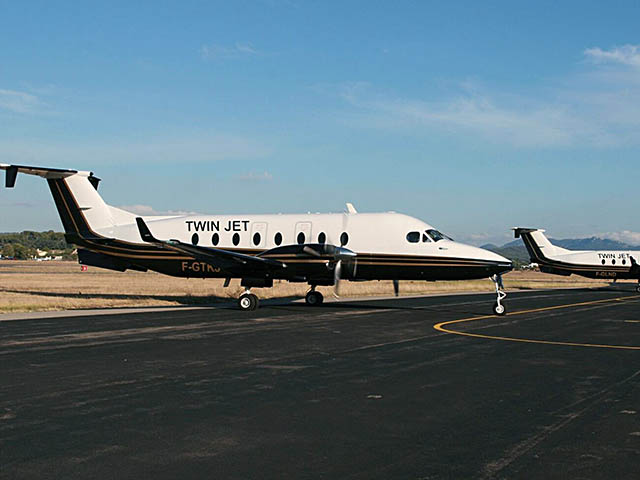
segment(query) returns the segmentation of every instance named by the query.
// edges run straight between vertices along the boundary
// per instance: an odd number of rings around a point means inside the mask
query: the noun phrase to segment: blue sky
[[[348,200],[362,211],[398,211],[419,217],[458,239],[476,244],[508,242],[512,225],[545,227],[554,238],[600,235],[640,244],[637,195],[640,152],[640,3],[616,2],[615,7],[598,2],[309,2],[268,0],[252,2],[76,2],[2,2],[0,21],[0,161],[90,170],[103,179],[100,189],[107,202],[142,212],[192,211],[214,213],[341,211]],[[62,229],[44,181],[22,176],[15,191],[0,189],[0,231]]]

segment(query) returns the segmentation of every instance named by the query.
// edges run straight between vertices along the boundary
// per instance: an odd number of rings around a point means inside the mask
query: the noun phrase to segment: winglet
[[[13,188],[15,184],[18,172],[18,167],[16,166],[11,166],[7,165],[6,168],[6,188]]]
[[[151,243],[158,242],[158,241],[151,233],[148,227],[144,221],[141,217],[136,217],[136,221],[140,235],[143,241]]]

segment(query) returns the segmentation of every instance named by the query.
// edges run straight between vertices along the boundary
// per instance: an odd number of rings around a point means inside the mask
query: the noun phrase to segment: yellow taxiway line
[[[452,334],[477,338],[515,342],[567,346],[629,350],[640,350],[640,346],[613,345],[569,342],[544,340],[521,338],[497,336],[480,334],[476,333],[462,332],[445,328],[445,326],[467,322],[476,321],[491,318],[496,318],[495,315],[485,315],[443,322],[436,324],[433,328],[439,331]],[[545,311],[581,306],[618,302],[623,302],[631,300],[637,300],[639,297],[618,297],[611,299],[607,299],[569,304],[525,310],[508,313],[507,316],[512,316]]]

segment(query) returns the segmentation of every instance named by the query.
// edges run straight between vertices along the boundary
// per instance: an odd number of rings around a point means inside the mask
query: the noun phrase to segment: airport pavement
[[[637,478],[640,464],[640,296],[631,292],[587,289],[517,293],[508,296],[509,316],[488,316],[494,299],[490,294],[332,303],[315,309],[301,304],[271,304],[251,313],[228,308],[161,311],[94,316],[27,319],[0,322],[0,478],[297,478],[401,479],[476,478]]]

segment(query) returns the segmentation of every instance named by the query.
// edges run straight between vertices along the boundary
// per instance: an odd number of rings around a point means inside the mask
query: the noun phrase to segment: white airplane
[[[97,191],[100,180],[92,172],[0,164],[0,169],[6,170],[6,187],[13,188],[18,172],[44,177],[47,181],[63,224],[66,240],[78,246],[78,257],[81,264],[121,271],[128,269],[143,271],[150,270],[173,276],[204,278],[213,277],[224,278],[227,287],[231,278],[240,278],[245,291],[237,301],[241,310],[252,310],[258,307],[258,298],[249,290],[253,287],[272,287],[274,279],[309,283],[306,304],[315,305],[322,303],[323,295],[315,289],[319,285],[333,285],[337,292],[340,280],[392,280],[397,296],[399,280],[459,280],[491,277],[496,286],[497,299],[493,310],[502,316],[505,312],[501,275],[512,269],[511,261],[490,251],[456,242],[420,220],[398,213],[359,213],[348,203],[348,213],[326,214],[140,216],[106,204]]]
[[[515,238],[521,237],[533,262],[537,263],[541,271],[547,273],[567,276],[575,274],[590,278],[619,279],[638,279],[637,291],[640,292],[640,267],[637,262],[640,257],[640,251],[603,251],[593,250],[581,251],[569,250],[552,244],[543,233],[545,230],[529,228],[514,227]]]

